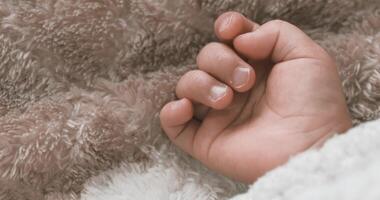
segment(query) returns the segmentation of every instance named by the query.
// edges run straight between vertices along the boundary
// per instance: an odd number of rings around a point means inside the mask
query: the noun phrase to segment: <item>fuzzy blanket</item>
[[[163,104],[174,98],[173,89],[178,78],[187,70],[194,68],[196,54],[202,46],[215,39],[212,30],[213,22],[218,15],[229,10],[239,11],[259,23],[272,19],[284,19],[300,27],[330,52],[336,58],[353,121],[357,125],[380,117],[380,0],[142,0],[0,0],[0,199],[11,200],[152,199],[227,199],[243,192],[234,199],[349,199],[344,195],[349,187],[353,199],[379,199],[378,184],[379,158],[373,155],[379,154],[380,123],[376,121],[351,130],[348,134],[333,138],[319,151],[307,152],[296,157],[287,164],[266,175],[247,190],[247,186],[232,181],[210,171],[172,145],[160,129],[158,118],[158,112]]]

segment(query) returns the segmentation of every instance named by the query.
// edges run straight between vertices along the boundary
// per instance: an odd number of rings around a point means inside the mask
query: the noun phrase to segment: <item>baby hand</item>
[[[252,182],[269,170],[286,162],[289,157],[321,143],[336,132],[342,132],[351,127],[351,121],[346,104],[336,66],[332,58],[319,46],[298,28],[286,22],[276,20],[268,22],[260,26],[238,13],[228,12],[219,17],[215,24],[215,32],[221,42],[210,43],[203,48],[197,58],[198,70],[189,71],[180,80],[176,88],[176,93],[179,100],[171,102],[164,106],[160,113],[161,125],[172,142],[210,168],[232,178],[245,182]]]

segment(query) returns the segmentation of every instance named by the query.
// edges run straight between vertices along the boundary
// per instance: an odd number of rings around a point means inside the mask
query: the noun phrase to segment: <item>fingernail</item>
[[[223,21],[221,25],[220,24],[219,32],[222,32],[229,28],[230,25],[233,19],[233,16],[235,15],[231,14],[224,20]]]
[[[237,67],[234,71],[232,77],[232,83],[234,87],[235,88],[239,88],[244,86],[249,82],[251,70],[249,67]]]
[[[210,99],[215,102],[220,100],[221,99],[226,95],[227,91],[227,86],[222,84],[218,85],[216,85],[211,88],[210,95]]]

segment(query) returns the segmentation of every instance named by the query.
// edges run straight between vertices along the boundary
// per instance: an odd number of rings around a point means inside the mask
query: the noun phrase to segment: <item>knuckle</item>
[[[203,47],[198,55],[198,58],[201,59],[205,57],[216,50],[221,48],[222,46],[223,45],[217,42],[212,42],[210,43],[209,43]]]
[[[218,19],[236,19],[234,20],[239,19],[240,19],[244,16],[240,13],[235,11],[228,11],[220,15]]]
[[[211,65],[232,65],[236,62],[236,57],[234,53],[223,44],[215,42],[206,45],[200,52],[197,57],[197,65],[199,68],[203,70],[203,69],[213,67],[218,67],[216,66],[208,66]]]
[[[241,14],[239,12],[233,11],[229,11],[225,12],[219,16],[224,16],[239,15],[240,17]]]
[[[267,23],[267,24],[278,27],[287,26],[291,25],[290,24],[289,22],[279,19],[274,19],[276,20],[272,20],[268,22]]]
[[[280,25],[286,23],[286,22],[280,19],[274,19],[276,20],[272,20],[267,23],[270,23],[276,25]]]
[[[200,70],[191,70],[184,74],[180,79],[176,87],[176,92],[178,96],[183,96],[183,94],[187,91],[191,90],[192,87],[197,84],[203,84],[208,81],[207,80],[207,79],[204,72]]]
[[[200,70],[192,70],[188,72],[187,72],[184,77],[186,81],[188,81],[192,83],[205,82],[205,72],[204,72]]]

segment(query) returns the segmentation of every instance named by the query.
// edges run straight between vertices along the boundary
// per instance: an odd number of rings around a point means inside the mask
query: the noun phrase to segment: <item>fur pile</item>
[[[243,191],[246,187],[211,172],[171,145],[159,127],[158,112],[164,103],[174,98],[173,89],[178,78],[186,71],[195,67],[195,57],[200,48],[208,42],[216,40],[212,32],[213,22],[218,15],[229,10],[239,11],[259,23],[278,18],[289,21],[300,27],[323,46],[336,58],[350,110],[356,125],[380,117],[380,2],[376,0],[152,0],[0,0],[0,199],[10,200],[45,199],[77,200],[81,197],[91,199],[91,194],[84,190],[86,181],[93,188],[107,188],[117,177],[92,178],[113,168],[131,174],[128,187],[142,187],[140,191],[153,190],[167,199],[225,199]],[[176,180],[172,187],[160,189],[161,183]],[[130,192],[130,196],[123,199],[145,199]],[[145,182],[152,187],[140,185]],[[113,192],[112,188],[103,192]]]
[[[265,175],[252,185],[246,193],[235,196],[232,200],[335,200],[339,199],[350,200],[364,199],[369,200],[380,200],[380,191],[378,187],[380,183],[380,162],[379,158],[380,150],[380,120],[361,125],[349,131],[343,135],[333,137],[319,150],[309,150],[291,159],[287,164],[276,169]],[[145,170],[138,166],[129,167],[125,166],[106,172],[88,181],[82,195],[83,200],[110,200],[141,199],[145,200],[190,199],[200,200],[209,199],[226,199],[215,194],[215,188],[210,189],[197,181],[186,179],[190,175],[182,172],[185,171],[175,165],[166,166],[162,163],[157,163],[152,167]],[[202,179],[210,178],[206,176]]]
[[[380,151],[380,120],[369,122],[352,129],[344,135],[337,136],[329,140],[321,150],[312,150],[299,155],[291,160],[289,163],[274,170],[263,177],[252,186],[247,193],[237,196],[230,200],[266,200],[270,199],[283,200],[335,200],[339,199],[350,200],[356,200],[360,199],[371,200],[375,200],[380,199],[380,190],[378,189],[380,184],[380,173],[379,175],[380,163],[379,157]]]

